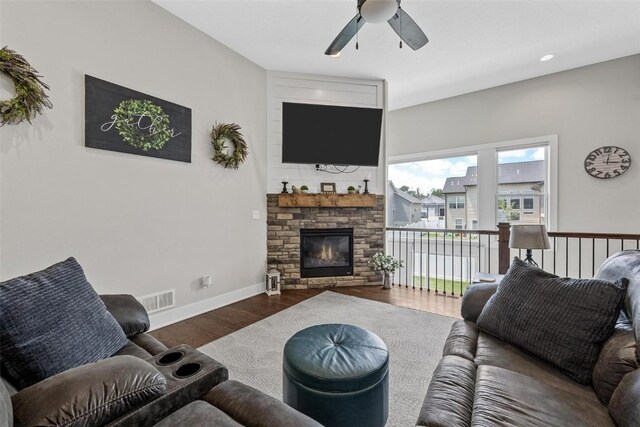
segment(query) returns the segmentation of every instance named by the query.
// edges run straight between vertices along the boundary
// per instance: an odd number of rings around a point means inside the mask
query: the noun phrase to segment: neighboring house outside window
[[[421,220],[421,215],[422,201],[411,195],[397,188],[392,181],[388,182],[387,200],[389,217],[387,221],[388,225],[394,227],[401,227],[419,223]]]
[[[544,160],[531,161],[515,163],[507,163],[498,165],[498,185],[497,208],[499,222],[528,223],[545,223],[544,212],[544,188],[545,164]],[[472,229],[478,220],[475,204],[477,192],[477,166],[469,166],[464,177],[447,177],[443,191],[446,201],[445,208],[446,228],[457,227],[459,223],[471,225]]]

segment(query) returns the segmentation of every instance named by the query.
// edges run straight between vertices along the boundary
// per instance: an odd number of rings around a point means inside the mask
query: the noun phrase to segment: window
[[[519,210],[520,208],[520,198],[515,198],[511,197],[509,200],[509,202],[511,206],[511,208],[515,210]]]
[[[463,224],[463,219],[461,218],[456,218],[455,221],[455,229],[464,229]]]
[[[461,196],[460,195],[456,196],[452,196],[448,197],[449,201],[449,208],[452,209],[464,209],[465,205],[465,196]]]
[[[550,231],[554,230],[557,217],[557,136],[547,136],[494,143],[393,157],[389,158],[388,176],[397,188],[404,186],[416,194],[436,195],[441,199],[432,202],[439,207],[435,211],[440,217],[430,215],[422,220],[426,228],[445,228],[454,229],[461,218],[464,229],[472,229],[476,223],[477,228],[483,230],[494,230],[498,222],[516,222],[536,224],[545,223]]]
[[[548,170],[547,147],[535,147],[512,150],[498,151],[498,162],[497,166],[498,178],[497,211],[498,222],[525,223],[538,224],[545,223],[544,200],[546,196],[545,189],[547,185]]]
[[[476,205],[478,191],[477,168],[477,159],[476,155],[438,158],[421,161],[415,161],[392,164],[388,166],[388,179],[394,185],[389,185],[387,190],[391,192],[394,187],[411,195],[421,200],[426,209],[425,214],[421,215],[419,227],[430,228],[455,228],[456,217],[462,217],[463,221],[461,227],[471,226],[471,220],[478,219],[475,211],[468,213],[464,211]],[[401,216],[401,212],[393,213],[390,206],[387,215],[388,224],[397,224],[399,220],[393,218]]]

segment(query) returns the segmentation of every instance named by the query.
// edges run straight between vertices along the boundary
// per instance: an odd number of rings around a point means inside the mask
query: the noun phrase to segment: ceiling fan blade
[[[415,21],[401,8],[399,8],[394,16],[387,21],[389,24],[405,43],[410,46],[414,50],[418,50],[430,41]]]
[[[333,41],[330,45],[325,52],[325,55],[337,55],[348,43],[365,23],[364,19],[358,14],[348,23]]]

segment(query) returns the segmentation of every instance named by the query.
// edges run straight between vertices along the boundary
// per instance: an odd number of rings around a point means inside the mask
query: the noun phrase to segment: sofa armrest
[[[286,427],[322,427],[322,425],[278,400],[240,382],[231,380],[223,382],[211,390],[201,398],[224,412],[240,424],[247,427],[269,427],[273,426]]]
[[[464,320],[476,322],[485,305],[492,295],[496,292],[499,283],[476,283],[470,285],[467,289],[461,301],[461,314]]]
[[[116,320],[123,330],[127,338],[146,332],[150,326],[150,321],[147,313],[143,306],[131,295],[121,294],[117,295],[99,295],[107,309]]]
[[[92,425],[101,426],[146,403],[157,398],[166,392],[167,384],[165,377],[153,366],[141,359],[131,356],[117,356],[105,360],[71,369],[48,378],[18,392],[11,397],[15,424],[21,426],[50,425],[79,426]]]

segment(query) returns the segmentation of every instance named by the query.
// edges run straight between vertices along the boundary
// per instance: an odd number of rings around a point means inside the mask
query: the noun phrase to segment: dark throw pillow
[[[491,297],[479,316],[477,323],[480,329],[505,341],[512,343],[552,364],[578,382],[584,384],[590,384],[592,370],[597,359],[601,345],[613,332],[626,291],[627,279],[621,279],[614,283],[602,280],[562,278],[531,266],[516,257],[499,285],[496,293]]]
[[[0,283],[0,339],[2,343],[2,373],[21,389],[66,370],[109,357],[128,343],[125,334],[86,279],[83,270],[73,257],[44,270]]]

